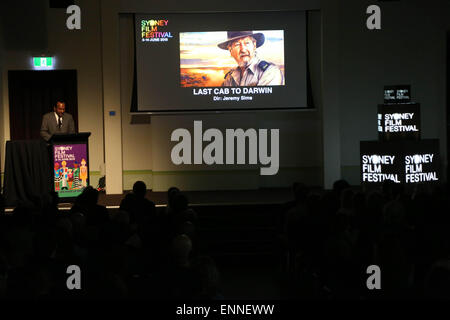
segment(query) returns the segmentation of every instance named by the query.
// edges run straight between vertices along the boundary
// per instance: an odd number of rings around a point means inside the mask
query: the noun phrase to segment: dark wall
[[[48,0],[15,0],[13,1],[2,1],[0,5],[0,23],[4,31],[3,35],[4,39],[4,45],[6,50],[18,50],[41,51],[47,49],[48,42],[47,15]]]
[[[381,30],[369,31],[365,25],[367,17],[366,8],[374,1],[364,0],[340,0],[339,13],[339,48],[337,53],[339,61],[339,92],[341,156],[344,175],[355,182],[359,182],[359,140],[377,140],[377,125],[376,116],[378,104],[383,102],[383,85],[410,84],[412,91],[412,100],[421,104],[422,138],[436,138],[441,140],[440,148],[444,167],[447,161],[446,148],[445,98],[446,94],[445,77],[446,55],[446,31],[450,29],[450,2],[442,0],[427,2],[415,0],[377,3],[381,9]]]
[[[131,13],[136,12],[193,12],[225,12],[248,11],[285,10],[315,10],[320,9],[321,0],[304,0],[300,1],[292,0],[283,0],[279,1],[265,0],[252,0],[248,1],[232,0],[222,2],[205,0],[187,1],[180,2],[175,0],[159,1],[131,0],[121,0],[121,12],[127,12]]]

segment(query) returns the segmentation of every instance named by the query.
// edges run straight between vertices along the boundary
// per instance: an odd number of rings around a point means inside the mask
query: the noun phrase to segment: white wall
[[[133,16],[130,14],[120,15],[120,68],[121,79],[120,84],[121,101],[122,123],[122,138],[123,142],[122,146],[123,162],[123,189],[130,190],[134,182],[138,180],[142,180],[146,183],[148,188],[152,188],[153,148],[151,147],[152,135],[152,129],[149,116],[144,120],[142,116],[138,119],[145,122],[138,124],[131,124],[132,120],[130,109],[132,94],[134,59],[133,22]]]
[[[104,106],[103,110],[105,139],[104,140],[106,182],[106,194],[122,194],[123,188],[123,183],[122,174],[123,170],[122,161],[122,130],[121,132],[122,119],[120,95],[120,66],[119,31],[119,17],[117,13],[119,6],[119,1],[107,0],[101,0],[101,26],[102,60],[101,62],[103,74],[103,98]]]

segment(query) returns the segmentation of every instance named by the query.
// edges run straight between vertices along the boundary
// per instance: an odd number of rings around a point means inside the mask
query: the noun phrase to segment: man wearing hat
[[[251,31],[227,31],[227,41],[218,44],[218,47],[224,50],[228,50],[239,66],[231,69],[225,76],[222,86],[261,86],[284,85],[284,77],[282,72],[275,64],[259,59],[256,53],[256,49],[264,44],[265,38],[263,33],[254,33]]]

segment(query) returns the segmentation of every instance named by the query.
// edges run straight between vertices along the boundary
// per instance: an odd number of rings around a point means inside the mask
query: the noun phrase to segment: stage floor
[[[203,205],[230,205],[253,204],[274,204],[283,203],[294,199],[290,188],[263,188],[265,189],[253,190],[233,190],[211,191],[186,191],[182,193],[187,196],[190,205],[200,206]],[[118,208],[121,201],[129,191],[127,191],[120,195],[107,195],[102,192],[99,196],[99,204],[107,206],[109,208]],[[167,192],[154,192],[150,190],[147,193],[147,198],[152,201],[158,206],[163,206],[167,205]],[[71,203],[61,203],[59,207],[64,208],[70,207]]]

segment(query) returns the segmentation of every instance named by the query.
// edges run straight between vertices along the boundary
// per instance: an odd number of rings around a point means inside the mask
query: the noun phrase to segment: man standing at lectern
[[[43,139],[48,141],[54,133],[62,133],[66,134],[71,133],[75,133],[75,127],[73,117],[69,114],[65,112],[65,103],[61,101],[57,101],[54,107],[54,112],[47,113],[43,116],[40,134]]]

